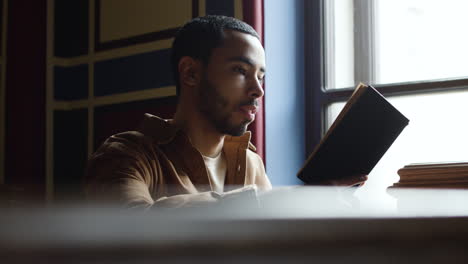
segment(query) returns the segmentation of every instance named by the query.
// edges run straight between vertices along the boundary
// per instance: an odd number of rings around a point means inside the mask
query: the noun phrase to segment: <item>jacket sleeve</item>
[[[149,188],[152,184],[157,184],[159,168],[159,164],[150,161],[149,155],[152,155],[151,141],[138,132],[126,132],[112,136],[106,140],[100,148],[93,154],[88,163],[85,180],[85,194],[89,200],[105,203],[114,203],[128,207],[150,207],[154,202],[150,193]]]

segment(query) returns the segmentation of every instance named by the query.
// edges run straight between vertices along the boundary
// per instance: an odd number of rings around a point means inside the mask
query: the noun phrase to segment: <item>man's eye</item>
[[[263,84],[264,83],[265,77],[264,76],[262,77],[258,77],[258,80],[260,84]]]

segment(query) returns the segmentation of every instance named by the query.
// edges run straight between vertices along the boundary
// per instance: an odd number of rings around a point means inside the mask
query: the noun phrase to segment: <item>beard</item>
[[[235,109],[231,109],[229,105],[229,101],[219,93],[214,85],[210,83],[208,79],[205,76],[201,84],[201,88],[199,94],[200,98],[199,105],[200,112],[205,116],[220,133],[233,136],[242,136],[247,130],[247,126],[253,121],[247,120],[238,124],[234,124],[231,120],[231,115]],[[257,100],[251,100],[239,104],[235,107],[247,104],[257,104]]]

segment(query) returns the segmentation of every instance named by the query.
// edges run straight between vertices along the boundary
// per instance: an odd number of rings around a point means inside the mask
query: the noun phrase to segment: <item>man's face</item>
[[[204,77],[201,82],[200,93],[200,101],[199,109],[215,127],[221,133],[236,136],[242,135],[246,130],[248,125],[254,120],[258,107],[258,99],[263,96],[264,92],[262,87],[265,71],[265,56],[263,48],[259,40],[253,36],[236,31],[225,30],[226,36],[222,45],[214,50],[211,55],[210,60],[204,72]]]

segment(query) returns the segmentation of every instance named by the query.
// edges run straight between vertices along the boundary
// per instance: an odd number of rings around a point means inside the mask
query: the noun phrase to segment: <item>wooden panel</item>
[[[88,32],[89,16],[88,10],[89,8],[88,1],[78,0],[55,0],[54,3],[54,55],[58,57],[70,57],[88,54],[88,40],[89,36]]]
[[[87,134],[88,130],[87,125],[87,109],[80,109],[71,111],[54,111],[54,157],[54,200],[60,200],[77,199],[82,198],[82,179],[87,159]]]
[[[234,0],[225,0],[221,1],[217,0],[206,0],[206,15],[222,15],[234,17]]]
[[[174,84],[170,64],[170,49],[166,49],[156,51],[103,61],[95,63],[94,84],[94,95],[99,96],[134,91],[170,86]]]
[[[176,108],[176,97],[166,97],[168,98],[155,99],[129,103],[99,107],[95,108],[94,123],[94,148],[97,149],[104,141],[108,137],[114,134],[126,131],[136,130],[143,119],[144,113],[149,113],[167,119],[172,118]]]
[[[95,5],[95,48],[97,51],[127,46],[135,44],[170,38],[174,36],[180,26],[190,19],[198,15],[199,0],[193,0],[160,1],[144,0],[135,1],[115,0],[96,0]]]
[[[134,1],[122,0],[100,0],[100,20],[95,22],[99,23],[100,33],[99,42],[106,42],[128,38],[149,33],[156,32],[178,27],[183,24],[192,17],[192,0],[187,0],[165,1],[143,0]]]
[[[86,64],[70,67],[66,67],[54,66],[54,99],[59,100],[69,100],[86,99],[88,96],[88,65]]]

